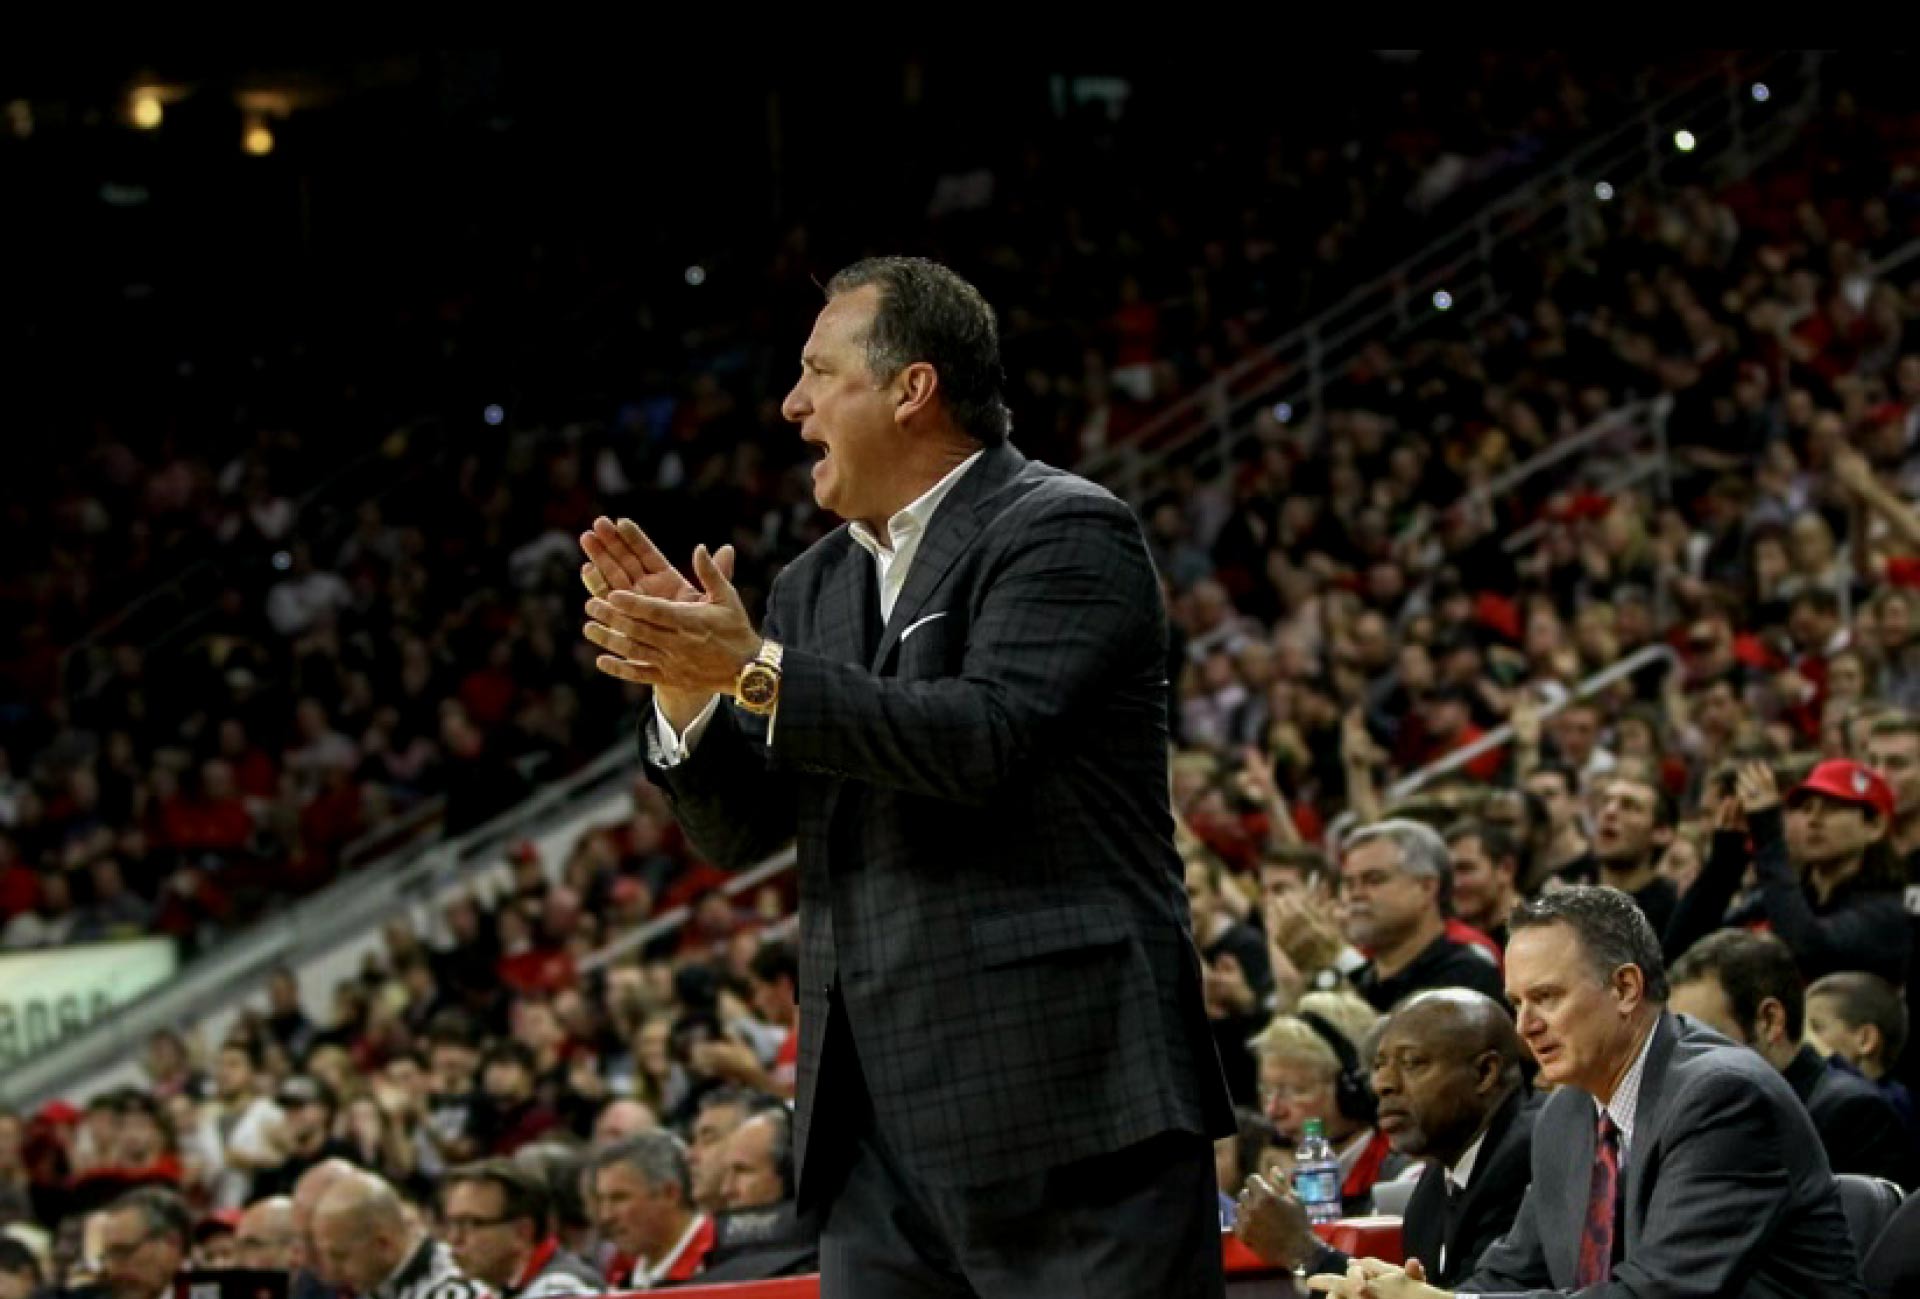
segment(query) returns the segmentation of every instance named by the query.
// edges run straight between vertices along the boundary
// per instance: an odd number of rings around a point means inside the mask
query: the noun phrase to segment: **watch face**
[[[778,677],[761,667],[761,670],[749,670],[744,676],[740,684],[740,699],[749,706],[766,706],[772,703],[776,695]]]

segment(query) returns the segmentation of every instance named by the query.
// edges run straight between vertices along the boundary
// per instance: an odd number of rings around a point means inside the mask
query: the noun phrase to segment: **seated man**
[[[1879,976],[1862,972],[1839,972],[1813,982],[1806,991],[1807,1037],[1838,1067],[1848,1068],[1870,1081],[1892,1106],[1905,1125],[1916,1164],[1920,1164],[1920,1121],[1910,1089],[1892,1072],[1902,1059],[1910,1028],[1910,1012],[1897,989]]]
[[[1376,1105],[1352,1043],[1324,1017],[1309,1013],[1299,1016],[1278,1016],[1253,1043],[1260,1056],[1260,1093],[1265,1111],[1284,1143],[1298,1147],[1309,1119],[1319,1119],[1341,1166],[1343,1211],[1351,1215],[1371,1212],[1373,1184],[1396,1177],[1410,1162],[1392,1150],[1387,1135],[1374,1127]]]
[[[1467,987],[1498,1000],[1502,993],[1500,975],[1492,954],[1447,937],[1447,926],[1452,907],[1453,878],[1450,851],[1438,832],[1418,822],[1395,819],[1368,826],[1348,838],[1339,870],[1348,940],[1371,957],[1353,976],[1354,987],[1379,1011],[1386,1012],[1412,993],[1438,987]]]
[[[594,1295],[602,1290],[601,1277],[590,1263],[566,1251],[555,1234],[551,1198],[546,1184],[538,1173],[512,1160],[494,1159],[452,1169],[442,1180],[443,1228],[460,1270],[504,1299],[552,1299],[557,1296]]]
[[[1415,995],[1389,1016],[1379,1037],[1371,1077],[1380,1105],[1380,1124],[1395,1152],[1427,1163],[1406,1210],[1403,1237],[1407,1255],[1431,1262],[1431,1275],[1445,1285],[1469,1274],[1484,1251],[1511,1227],[1529,1180],[1533,1111],[1523,1079],[1520,1041],[1503,1006],[1465,989],[1442,989]],[[1242,1195],[1236,1233],[1261,1257],[1290,1268],[1307,1267],[1316,1272],[1343,1272],[1350,1260],[1322,1244],[1312,1232],[1303,1208],[1283,1183],[1277,1187],[1255,1175]]]
[[[1886,1178],[1905,1188],[1912,1178],[1904,1127],[1889,1102],[1868,1081],[1830,1066],[1814,1047],[1804,1043],[1804,996],[1799,968],[1783,942],[1774,935],[1724,929],[1696,943],[1672,966],[1672,1007],[1759,1053],[1785,1077],[1813,1120],[1834,1172]]]
[[[1515,911],[1505,973],[1519,1032],[1555,1091],[1543,1105],[1533,1133],[1532,1178],[1511,1231],[1488,1250],[1457,1294],[1479,1296],[1572,1294],[1620,1299],[1657,1295],[1864,1298],[1839,1191],[1811,1122],[1785,1080],[1755,1054],[1666,1009],[1668,982],[1658,939],[1637,904],[1616,889],[1581,886],[1544,895]],[[1426,1299],[1451,1293],[1426,1284],[1424,1267],[1357,1259],[1344,1275],[1314,1275],[1310,1289],[1352,1299]]]

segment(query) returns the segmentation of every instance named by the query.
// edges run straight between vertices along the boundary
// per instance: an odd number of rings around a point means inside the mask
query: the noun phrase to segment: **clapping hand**
[[[740,669],[758,653],[761,643],[732,584],[733,551],[730,545],[711,555],[704,546],[697,547],[692,561],[698,588],[675,570],[639,528],[624,519],[617,526],[602,518],[581,540],[590,560],[581,571],[588,590],[586,638],[605,652],[595,661],[599,670],[624,681],[658,687],[671,718],[682,724],[714,694],[732,694]]]
[[[1777,805],[1780,801],[1776,782],[1769,766],[1762,762],[1751,762],[1742,766],[1736,777],[1736,789],[1742,809],[1749,817]]]

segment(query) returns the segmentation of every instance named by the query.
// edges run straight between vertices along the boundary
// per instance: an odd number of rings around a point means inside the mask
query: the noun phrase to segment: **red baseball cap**
[[[1893,793],[1885,779],[1877,770],[1863,764],[1843,759],[1833,759],[1819,763],[1791,796],[1790,802],[1815,793],[1842,802],[1869,807],[1884,821],[1891,821],[1895,804]]]

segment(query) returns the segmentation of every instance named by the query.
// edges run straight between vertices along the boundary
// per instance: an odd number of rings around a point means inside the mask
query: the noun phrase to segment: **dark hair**
[[[585,1227],[591,1222],[582,1185],[582,1174],[588,1163],[583,1150],[568,1144],[571,1133],[553,1132],[538,1142],[519,1148],[511,1158],[511,1163],[542,1178],[548,1196],[553,1225],[559,1227]]]
[[[255,1033],[241,1031],[231,1035],[221,1044],[220,1051],[235,1051],[244,1055],[251,1070],[257,1073],[262,1069],[264,1062],[264,1044]]]
[[[772,984],[782,977],[789,979],[797,990],[799,982],[799,970],[796,950],[791,943],[783,940],[762,941],[751,961],[750,968],[753,977],[763,983]]]
[[[1523,929],[1560,923],[1569,926],[1578,937],[1591,969],[1605,983],[1619,966],[1634,965],[1642,972],[1647,1000],[1662,1005],[1669,999],[1670,986],[1659,939],[1638,904],[1625,892],[1605,886],[1571,886],[1521,903],[1509,918],[1509,933],[1516,936]]]
[[[503,1039],[493,1043],[482,1053],[478,1067],[482,1076],[494,1065],[505,1063],[520,1066],[535,1080],[539,1078],[538,1062],[532,1050],[523,1043],[515,1039]]]
[[[1837,593],[1830,588],[1820,585],[1808,585],[1795,592],[1789,603],[1789,610],[1805,605],[1824,615],[1837,615],[1839,611],[1839,603]]]
[[[1825,997],[1834,999],[1836,1015],[1850,1027],[1873,1025],[1879,1029],[1883,1041],[1881,1065],[1890,1068],[1898,1061],[1905,1047],[1910,1031],[1908,1010],[1896,989],[1881,976],[1859,971],[1844,971],[1824,976],[1806,988],[1806,998]]]
[[[700,1095],[697,1105],[697,1112],[702,1113],[714,1108],[738,1108],[746,1118],[770,1109],[782,1107],[782,1103],[766,1093],[737,1085],[725,1084],[711,1088]]]
[[[1674,984],[1687,984],[1711,977],[1721,986],[1733,1016],[1750,1040],[1758,1019],[1761,1003],[1770,998],[1779,1001],[1785,1011],[1787,1037],[1797,1043],[1803,1034],[1805,1002],[1803,980],[1792,953],[1777,936],[1736,929],[1722,929],[1696,942],[1673,965],[1670,978]]]
[[[1528,775],[1528,779],[1544,775],[1559,778],[1565,791],[1569,796],[1579,791],[1579,780],[1577,775],[1570,767],[1558,762],[1541,762]]]
[[[448,1045],[471,1049],[477,1047],[483,1035],[478,1024],[468,1012],[453,1006],[435,1013],[429,1022],[426,1035],[429,1050],[435,1047]]]
[[[135,1211],[141,1213],[148,1234],[170,1234],[175,1237],[183,1254],[190,1251],[192,1218],[184,1200],[173,1190],[157,1186],[143,1186],[122,1194],[107,1206],[109,1212]]]
[[[1637,770],[1627,773],[1615,772],[1600,779],[1601,786],[1618,782],[1636,785],[1649,791],[1653,798],[1652,814],[1654,827],[1658,829],[1670,829],[1676,826],[1678,819],[1677,804],[1672,796],[1659,781],[1657,775],[1650,771],[1643,774]]]
[[[492,1158],[454,1168],[445,1173],[442,1182],[443,1204],[445,1192],[460,1184],[489,1184],[499,1188],[502,1198],[501,1217],[507,1220],[525,1219],[533,1222],[537,1238],[544,1238],[551,1229],[551,1196],[546,1182],[538,1172],[506,1158]]]
[[[1466,840],[1477,840],[1486,856],[1496,864],[1503,860],[1512,861],[1516,878],[1520,876],[1523,864],[1523,855],[1516,836],[1503,826],[1480,818],[1470,818],[1453,823],[1443,834],[1449,847]]]
[[[947,267],[922,258],[889,256],[862,260],[838,272],[824,288],[829,299],[872,285],[879,290],[879,303],[866,340],[868,368],[878,382],[889,382],[911,363],[929,362],[937,373],[939,394],[955,423],[971,437],[991,447],[1007,440],[1012,418],[1002,398],[1004,379],[997,326],[992,310],[976,288]]]
[[[1283,845],[1271,848],[1262,853],[1257,864],[1256,871],[1271,869],[1287,869],[1299,871],[1303,882],[1330,882],[1333,872],[1325,852],[1316,846],[1303,845]]]
[[[624,1165],[637,1172],[650,1188],[671,1184],[679,1189],[682,1205],[691,1204],[691,1183],[686,1147],[678,1137],[663,1130],[653,1130],[620,1140],[592,1154],[588,1162],[589,1176],[596,1178],[599,1172],[617,1165]]]

